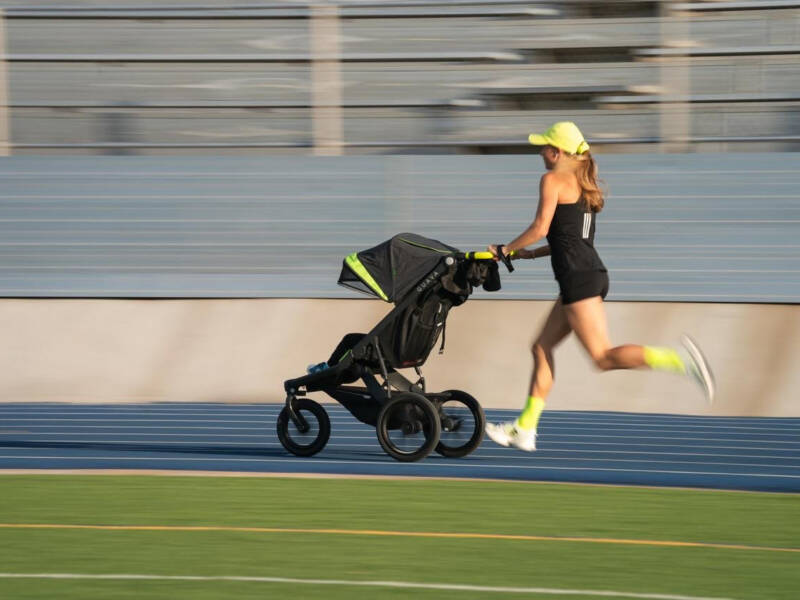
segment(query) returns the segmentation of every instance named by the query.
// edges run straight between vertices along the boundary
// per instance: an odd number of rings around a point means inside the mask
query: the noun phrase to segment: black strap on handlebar
[[[514,269],[510,257],[506,255],[503,251],[506,245],[499,244],[496,245],[497,251],[497,255],[506,267],[510,273],[514,271]]]

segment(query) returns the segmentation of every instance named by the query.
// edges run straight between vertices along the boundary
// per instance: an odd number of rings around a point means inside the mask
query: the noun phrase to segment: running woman
[[[573,122],[557,122],[542,134],[530,134],[529,143],[542,147],[541,153],[547,172],[540,179],[538,208],[533,223],[522,233],[506,245],[487,247],[494,255],[514,253],[514,258],[532,259],[549,256],[561,292],[532,348],[534,364],[526,406],[514,422],[487,425],[486,434],[501,446],[512,446],[525,451],[535,451],[538,422],[553,383],[554,364],[553,349],[573,330],[599,370],[646,368],[689,376],[701,386],[709,403],[713,401],[715,386],[713,376],[705,358],[695,342],[685,335],[680,339],[685,349],[631,345],[611,347],[603,301],[609,289],[607,270],[594,247],[594,239],[597,213],[604,207],[604,197],[597,181],[597,167],[582,133]],[[525,249],[545,237],[549,244],[532,250]]]

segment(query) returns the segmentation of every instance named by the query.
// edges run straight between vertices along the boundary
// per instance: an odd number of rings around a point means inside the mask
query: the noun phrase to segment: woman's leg
[[[562,304],[561,297],[555,303],[540,333],[531,348],[534,364],[531,378],[529,395],[523,410],[515,422],[515,426],[519,429],[528,432],[535,432],[548,395],[552,387],[554,378],[554,364],[553,349],[571,332]]]
[[[571,332],[560,297],[555,303],[532,347],[534,364],[530,387],[530,393],[525,406],[518,418],[513,422],[498,424],[486,424],[486,434],[497,443],[504,446],[512,445],[520,449],[528,451],[535,450],[536,434],[539,419],[544,407],[545,399],[553,384],[554,370],[553,349]]]
[[[675,373],[692,377],[701,388],[709,404],[713,401],[716,387],[713,374],[705,357],[695,342],[686,336],[681,337],[685,349],[683,358],[675,349],[658,347],[634,345],[623,345],[612,348],[608,338],[606,317],[602,298],[598,296],[565,305],[564,310],[570,326],[599,369],[603,370],[626,369],[645,367],[656,370]]]
[[[560,296],[555,303],[541,331],[531,349],[533,355],[534,365],[530,385],[530,395],[545,400],[551,390],[554,378],[554,365],[553,350],[571,331]]]
[[[638,345],[623,345],[612,348],[609,340],[606,315],[601,296],[596,296],[563,306],[568,323],[598,368],[602,370],[628,369],[648,366],[645,360],[645,347]]]

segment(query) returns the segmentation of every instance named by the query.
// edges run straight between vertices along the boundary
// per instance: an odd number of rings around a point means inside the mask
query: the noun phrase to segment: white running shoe
[[[706,358],[695,341],[684,333],[681,337],[681,342],[685,348],[690,360],[687,365],[687,369],[689,374],[701,387],[709,404],[712,404],[715,396],[716,386],[714,376],[709,366]]]
[[[529,452],[536,450],[536,430],[529,431],[518,429],[514,422],[506,422],[497,424],[487,423],[485,430],[487,435],[496,443],[505,447],[512,446],[521,450]]]

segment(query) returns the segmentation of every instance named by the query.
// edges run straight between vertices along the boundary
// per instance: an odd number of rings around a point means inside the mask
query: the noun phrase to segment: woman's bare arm
[[[504,250],[506,254],[512,251],[522,249],[535,243],[546,236],[558,203],[560,183],[553,173],[547,173],[540,179],[540,196],[535,219],[521,234],[505,246]]]
[[[531,250],[525,249],[517,250],[513,258],[526,259],[533,259],[548,256],[551,254],[550,247],[549,245],[545,245]]]

